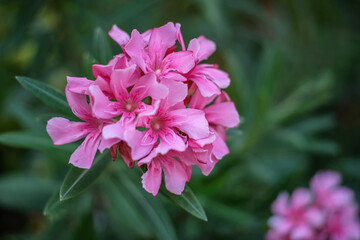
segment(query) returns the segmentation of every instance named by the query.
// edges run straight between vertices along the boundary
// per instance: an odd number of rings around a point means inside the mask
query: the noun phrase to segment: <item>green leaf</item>
[[[190,188],[190,187],[186,185],[184,190],[182,194],[181,195],[177,195],[173,194],[166,190],[164,186],[161,186],[161,187],[160,191],[167,197],[173,201],[189,213],[194,216],[204,221],[208,220],[205,212],[201,204]]]
[[[226,205],[220,202],[215,201],[210,199],[211,198],[207,198],[204,205],[208,208],[211,213],[230,222],[237,224],[241,224],[242,227],[252,227],[259,221],[253,215],[245,210],[239,207]]]
[[[127,189],[128,193],[134,200],[137,205],[141,209],[154,233],[157,237],[157,239],[168,240],[177,239],[176,236],[175,231],[168,216],[164,210],[152,199],[154,198],[149,198],[147,193],[144,194],[144,192],[138,184],[140,182],[134,182],[130,177],[128,173],[124,171],[122,174],[117,174],[117,176],[120,180],[120,184],[121,184]]]
[[[204,221],[208,220],[205,212],[201,204],[195,195],[192,191],[189,186],[185,185],[184,191],[183,191],[181,195],[177,195],[173,194],[166,190],[166,189],[162,183],[160,190],[163,194],[182,208],[189,213],[194,216]],[[142,172],[146,172],[146,168],[141,167],[140,168]]]
[[[74,198],[62,201],[60,201],[60,197],[59,190],[58,188],[48,200],[43,210],[43,215],[48,216],[51,220],[55,220],[59,219],[69,212],[69,211],[79,207],[78,206],[79,198]],[[84,199],[80,198],[82,205],[84,203]],[[89,197],[89,195],[85,194],[85,197]]]
[[[16,78],[21,85],[27,90],[38,98],[46,104],[64,113],[71,114],[72,116],[72,112],[67,103],[67,101],[65,95],[58,90],[49,85],[33,79],[27,77],[17,76]]]
[[[0,205],[12,208],[26,210],[41,210],[46,202],[46,201],[51,195],[56,184],[56,183],[50,180],[36,177],[32,176],[22,175],[13,175],[0,178]]]
[[[96,61],[88,52],[83,55],[83,60],[82,67],[84,76],[90,79],[94,77],[93,74],[92,69],[92,65],[96,63]]]
[[[95,58],[102,64],[106,64],[113,56],[110,45],[108,41],[108,39],[107,34],[99,27],[95,29],[94,34],[94,42],[93,40],[94,46],[94,50]]]
[[[70,144],[62,146],[58,146],[54,145],[49,137],[45,135],[33,132],[23,131],[19,131],[17,132],[11,132],[0,134],[0,143],[14,147],[33,149],[40,150],[60,150],[68,152],[70,152],[74,151],[76,145],[74,144]]]
[[[116,231],[123,231],[126,229],[127,233],[130,234],[134,233],[138,236],[140,236],[143,238],[150,238],[152,233],[151,230],[154,229],[147,224],[151,221],[145,220],[145,215],[140,207],[138,207],[136,203],[125,187],[123,183],[119,183],[118,178],[105,176],[101,180],[101,189],[103,193],[105,205],[107,209],[112,209],[109,212],[110,216],[117,227],[116,226]],[[130,169],[124,169],[124,171],[128,171]],[[118,225],[123,226],[119,229]]]
[[[97,179],[107,166],[110,161],[111,157],[110,157],[108,152],[96,157],[92,166],[91,169],[82,169],[72,166],[70,168],[61,186],[60,191],[60,199],[61,201],[72,198],[78,195],[85,190]]]

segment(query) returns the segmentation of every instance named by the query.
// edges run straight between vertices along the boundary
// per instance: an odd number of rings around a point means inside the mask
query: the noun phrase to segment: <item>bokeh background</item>
[[[307,186],[310,178],[319,170],[332,169],[342,173],[345,185],[354,190],[358,201],[360,197],[360,2],[356,0],[281,0],[277,1],[265,0],[174,0],[101,1],[89,0],[0,0],[0,175],[0,239],[263,239],[267,226],[271,203],[282,190],[292,191],[299,186]],[[24,75],[63,89],[66,83],[66,76],[91,76],[89,65],[94,59],[94,31],[98,26],[107,32],[114,23],[128,32],[135,28],[141,31],[163,25],[169,21],[179,22],[186,42],[202,34],[217,43],[217,51],[208,61],[229,72],[232,82],[227,91],[235,103],[242,120],[239,129],[228,131],[231,154],[222,159],[207,178],[195,169],[190,185],[204,207],[209,219],[207,223],[196,219],[162,196],[154,197],[141,189],[139,171],[124,168],[120,160],[113,162],[92,187],[79,197],[68,202],[56,214],[46,217],[42,212],[49,197],[57,191],[68,169],[69,148],[54,148],[45,133],[46,114],[55,112],[21,88],[15,79],[15,75]],[[113,54],[120,53],[120,47],[109,38]],[[37,137],[30,137],[29,132],[35,132]]]

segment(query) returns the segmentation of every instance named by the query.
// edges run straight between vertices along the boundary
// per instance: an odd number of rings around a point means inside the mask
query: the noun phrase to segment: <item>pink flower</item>
[[[188,51],[184,51],[174,52],[176,43],[178,30],[173,23],[169,23],[161,27],[153,29],[148,43],[140,33],[136,30],[132,31],[130,39],[123,49],[133,62],[135,62],[145,74],[151,73],[155,73],[157,77],[161,80],[171,79],[177,81],[186,81],[187,79],[182,75],[190,71],[195,65],[195,61],[192,52]]]
[[[287,194],[280,194],[273,204],[272,210],[275,215],[269,219],[269,224],[271,228],[266,236],[268,240],[291,240],[295,239],[308,240],[351,240],[360,238],[360,224],[358,218],[358,209],[351,190],[344,187],[340,187],[341,177],[338,173],[331,171],[317,173],[311,181],[311,190],[301,189],[295,190],[290,202]]]
[[[89,169],[98,149],[102,152],[109,147],[113,160],[120,154],[126,165],[131,168],[135,165],[144,165],[147,169],[143,176],[143,187],[154,196],[159,192],[163,172],[165,177],[165,186],[172,193],[181,194],[186,182],[190,180],[193,166],[197,165],[204,175],[208,175],[218,161],[229,152],[226,142],[226,129],[239,125],[239,116],[233,103],[221,88],[226,88],[230,82],[228,74],[218,69],[216,64],[199,64],[199,62],[205,60],[216,50],[215,43],[201,36],[190,41],[187,51],[180,30],[180,24],[168,23],[161,27],[148,30],[141,34],[135,29],[130,35],[114,25],[109,32],[110,37],[119,44],[124,52],[117,55],[105,65],[95,64],[92,68],[95,81],[80,77],[68,77],[68,84],[65,89],[68,101],[75,115],[85,122],[74,122],[61,118],[50,119],[47,129],[55,144],[63,144],[85,138],[83,143],[71,157],[70,162],[76,166]],[[181,50],[176,52],[176,41],[180,42]]]
[[[114,101],[105,95],[99,86],[93,85],[89,87],[90,94],[94,100],[93,112],[97,117],[102,118],[109,119],[117,117],[121,117],[119,121],[104,128],[103,135],[106,139],[113,138],[124,140],[124,131],[135,127],[136,116],[144,112],[153,111],[153,106],[141,102],[147,97],[151,97],[154,99],[166,98],[168,91],[166,87],[161,88],[156,80],[155,75],[146,75],[139,78],[134,86],[128,92],[128,81],[134,73],[137,66],[133,65],[128,68],[114,70],[111,76],[110,84],[110,88],[114,96]]]
[[[162,176],[162,172],[164,172],[165,180],[165,185],[167,189],[171,192],[175,194],[181,194],[184,189],[186,182],[190,180],[192,170],[192,166],[188,166],[182,161],[177,152],[171,151],[165,154],[159,154],[157,149],[155,148],[149,155],[147,159],[146,158],[138,163],[141,165],[147,162],[147,171],[143,174],[142,179],[142,183],[145,190],[151,193],[156,196],[159,190],[161,183]]]
[[[315,204],[325,208],[332,209],[344,206],[350,205],[353,199],[353,194],[351,190],[345,187],[341,187],[339,186],[341,182],[341,178],[340,174],[332,171],[326,171],[324,172],[320,172],[316,174],[313,178],[310,183],[310,188],[314,193],[316,201]]]
[[[310,207],[312,200],[311,194],[307,189],[299,189],[295,190],[291,198],[285,193],[280,194],[273,204],[272,206],[272,210],[276,215],[269,219],[269,224],[272,229],[280,236],[285,237],[289,237],[289,239],[309,239],[314,236],[315,230],[318,227],[323,223],[323,218],[322,214],[320,210],[314,207]]]
[[[209,123],[211,133],[214,133],[215,139],[212,143],[212,153],[214,157],[210,162],[216,161],[223,158],[226,154],[230,153],[226,143],[226,134],[225,132],[226,128],[232,128],[237,126],[240,122],[239,116],[236,109],[234,104],[225,92],[222,92],[219,96],[205,97],[201,95],[199,90],[196,90],[189,103],[189,107],[197,109],[203,109],[206,118]],[[213,102],[210,106],[209,104]]]
[[[200,64],[195,66],[192,70],[188,72],[185,76],[193,82],[198,88],[201,93],[204,97],[210,97],[214,95],[220,95],[220,88],[226,88],[230,85],[230,80],[228,74],[218,69],[218,65],[208,64]],[[205,60],[215,51],[216,47],[214,43],[210,40],[206,39],[203,35],[199,37],[191,40],[188,47],[188,51],[194,52],[192,53],[196,61],[196,64],[203,60]]]
[[[86,95],[70,92],[67,86],[65,90],[68,103],[74,114],[85,122],[73,122],[61,117],[56,117],[49,120],[47,126],[47,131],[56,146],[76,141],[85,137],[85,139],[81,145],[77,148],[70,158],[70,163],[77,167],[89,169],[91,166],[98,149],[103,150],[106,143],[101,136],[103,127],[110,123],[110,120],[96,118],[92,113],[92,106],[87,103]]]
[[[360,224],[357,218],[358,212],[357,206],[353,204],[343,208],[339,209],[336,211],[329,212],[328,219],[327,223],[325,227],[325,230],[328,235],[332,237],[331,239],[336,240],[345,240],[360,239]]]
[[[156,146],[158,153],[165,154],[170,150],[185,151],[186,147],[186,138],[197,139],[203,138],[209,136],[209,127],[203,111],[189,108],[185,108],[182,102],[185,98],[187,94],[187,90],[186,85],[176,82],[169,82],[164,83],[169,87],[170,92],[167,98],[161,101],[154,102],[155,107],[153,113],[143,114],[139,116],[137,126],[145,128],[145,131],[139,131],[137,130],[132,133],[128,140],[129,145],[132,149],[132,156],[134,160],[138,160],[148,155],[158,141],[160,143]]]

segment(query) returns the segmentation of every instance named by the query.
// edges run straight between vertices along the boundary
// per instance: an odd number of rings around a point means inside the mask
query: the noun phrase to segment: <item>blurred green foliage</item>
[[[281,190],[291,191],[298,186],[305,186],[312,175],[320,169],[333,169],[341,172],[347,186],[352,188],[360,200],[360,24],[360,2],[355,0],[282,0],[278,1],[198,0],[153,1],[139,0],[134,1],[54,0],[0,0],[0,77],[2,85],[0,89],[0,143],[5,144],[0,146],[0,238],[9,239],[222,239],[262,239],[267,229],[266,221],[270,214],[270,204]],[[141,31],[162,25],[169,21],[180,22],[185,41],[203,34],[217,43],[217,51],[207,62],[216,63],[231,74],[232,83],[227,91],[235,103],[242,118],[240,128],[228,131],[231,154],[222,160],[208,177],[202,176],[199,170],[195,169],[190,185],[204,207],[209,221],[203,222],[193,217],[162,196],[154,197],[142,190],[139,171],[125,168],[120,159],[108,165],[105,172],[91,187],[78,197],[56,203],[57,193],[68,169],[67,162],[74,146],[53,147],[45,131],[46,120],[57,113],[26,92],[15,80],[15,75],[22,75],[41,80],[61,90],[66,84],[65,76],[91,76],[91,65],[96,60],[105,61],[108,53],[118,53],[121,49],[114,42],[99,49],[93,38],[95,31],[109,30],[114,23],[128,32],[135,28]]]

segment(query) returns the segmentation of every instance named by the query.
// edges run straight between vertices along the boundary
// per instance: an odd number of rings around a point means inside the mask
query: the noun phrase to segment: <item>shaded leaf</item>
[[[69,144],[61,146],[57,146],[53,144],[51,140],[47,135],[41,134],[35,132],[23,131],[20,131],[16,132],[9,132],[1,134],[0,135],[0,143],[14,147],[22,148],[26,148],[40,150],[54,150],[54,149],[63,151],[70,152],[74,151],[76,144]]]
[[[72,166],[65,177],[60,189],[60,199],[61,201],[72,198],[78,195],[85,190],[97,179],[107,166],[110,161],[111,157],[110,157],[108,152],[97,156],[95,159],[91,169],[82,169]]]
[[[95,58],[102,64],[106,64],[113,56],[110,45],[109,46],[108,38],[107,34],[100,28],[99,27],[95,29],[94,34],[94,50]]]
[[[64,113],[67,113],[72,115],[72,112],[67,103],[67,101],[65,95],[58,90],[49,85],[33,79],[27,77],[17,76],[16,78],[21,85],[27,90],[38,98],[46,104]]]
[[[107,208],[110,209],[109,213],[116,223],[116,225],[121,225],[122,228],[117,227],[115,231],[124,231],[124,228],[133,232],[140,236],[149,238],[151,233],[152,228],[147,224],[150,223],[145,217],[141,208],[136,205],[136,203],[131,196],[124,186],[117,181],[117,179],[108,177],[103,177],[101,183],[101,187]],[[141,228],[138,227],[141,226]]]
[[[145,195],[146,193],[141,189],[140,185],[135,184],[133,180],[128,176],[127,172],[124,172],[119,176],[120,182],[127,190],[137,204],[138,207],[142,209],[142,213],[146,215],[147,221],[154,230],[154,234],[156,235],[158,239],[169,240],[173,239],[177,239],[174,228],[171,224],[170,220],[165,211],[154,201],[150,198]]]
[[[73,209],[79,198],[75,198],[63,201],[60,201],[60,197],[59,190],[58,188],[48,200],[43,210],[43,215],[48,216],[51,220],[55,220],[59,219],[69,212],[70,209]]]
[[[51,195],[55,186],[58,184],[48,179],[45,179],[32,176],[20,175],[13,175],[11,176],[7,176],[0,178],[0,205],[12,208],[26,210],[41,210],[44,206],[47,200]]]
[[[161,187],[161,192],[166,196],[177,204],[189,213],[198,218],[204,221],[207,221],[207,217],[205,212],[201,204],[192,191],[189,186],[186,185],[184,190],[182,194],[181,195],[177,195],[173,194],[166,190],[164,186]]]

